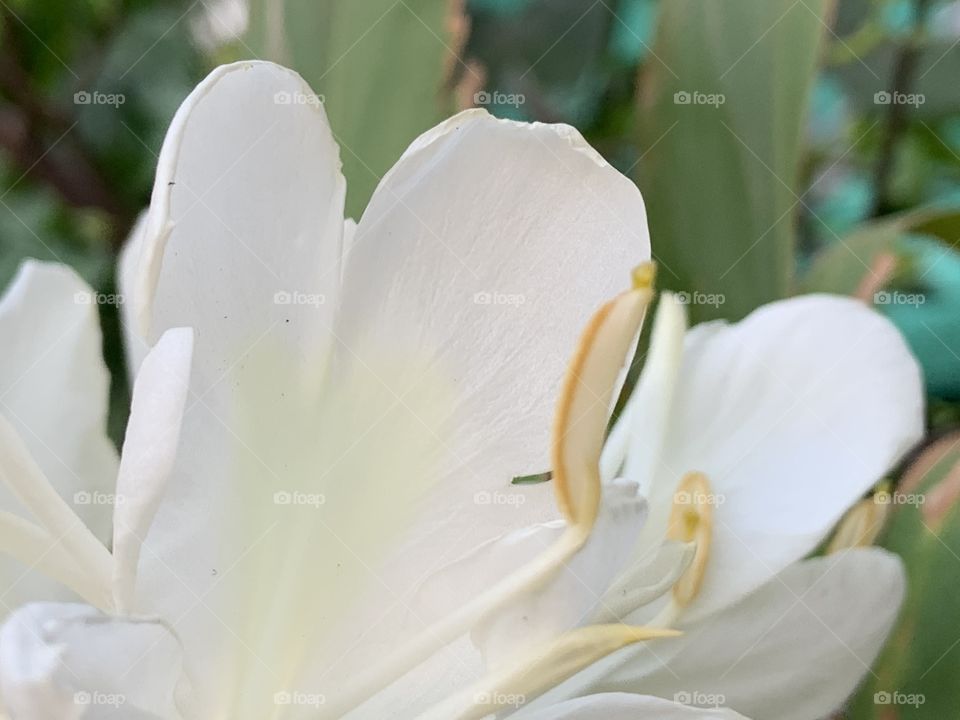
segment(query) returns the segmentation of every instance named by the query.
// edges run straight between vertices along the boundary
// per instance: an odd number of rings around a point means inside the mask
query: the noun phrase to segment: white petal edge
[[[83,604],[34,603],[24,606],[11,615],[0,629],[0,688],[7,711],[17,720],[84,719],[96,720],[123,716],[132,720],[178,720],[177,695],[182,692],[179,644],[163,624],[150,620],[111,618]]]
[[[640,720],[646,718],[661,720],[747,720],[742,715],[725,708],[702,708],[685,705],[658,697],[625,693],[604,693],[570,700],[529,712],[520,712],[510,716],[519,720]]]
[[[488,540],[515,529],[558,519],[551,488],[510,485],[511,477],[549,469],[550,431],[555,398],[579,333],[594,310],[629,284],[631,270],[650,256],[643,200],[634,184],[611,167],[570,127],[500,121],[481,111],[467,111],[448,120],[417,139],[380,184],[358,226],[344,273],[343,303],[337,331],[343,363],[357,363],[358,347],[383,355],[393,347],[421,347],[437,371],[454,379],[462,401],[450,422],[459,431],[448,442],[449,469],[421,505],[414,528],[387,567],[384,579],[398,600],[409,600],[421,579]],[[399,397],[416,390],[417,377],[403,377],[392,388]],[[480,504],[476,497],[506,498],[510,511],[497,503]],[[397,626],[392,618],[384,618],[384,628]]]
[[[13,522],[16,516],[8,516],[3,537],[9,543],[16,543],[19,536],[26,540],[30,538],[31,547],[36,550],[40,543],[52,541],[51,547],[58,556],[61,552],[68,556],[77,564],[88,581],[79,587],[71,587],[90,601],[103,608],[110,608],[113,600],[109,596],[109,578],[112,559],[107,549],[82,521],[67,502],[61,498],[30,454],[26,446],[11,424],[0,414],[0,480],[33,516],[39,527]],[[8,546],[2,549],[16,557],[23,552],[25,548]],[[67,576],[59,576],[54,579],[67,582]],[[20,559],[28,561],[28,556],[20,555]]]
[[[31,455],[56,490],[98,538],[106,543],[110,532],[111,508],[108,504],[75,502],[77,495],[110,494],[118,465],[118,455],[106,432],[110,376],[102,358],[102,343],[97,302],[101,299],[72,269],[60,264],[26,260],[0,301],[0,345],[9,350],[0,355],[0,413],[9,420]],[[0,488],[0,508],[16,510],[8,495]]]
[[[136,576],[141,547],[155,516],[174,465],[189,385],[194,333],[188,327],[167,330],[143,361],[133,389],[131,411],[122,452],[116,492],[117,500],[114,516],[113,550],[114,562],[113,574],[115,607],[120,614],[133,610]]]
[[[664,531],[678,480],[685,472],[700,471],[707,475],[715,501],[710,559],[699,595],[684,612],[683,622],[691,623],[736,601],[813,551],[847,509],[923,436],[924,396],[920,369],[894,325],[855,299],[813,294],[773,303],[758,310],[736,325],[713,323],[694,328],[688,334],[667,436],[649,495],[651,515],[639,546],[641,553]],[[626,476],[630,477],[631,462],[628,458]]]
[[[654,320],[648,354],[635,388],[607,439],[601,461],[603,478],[608,479],[623,473],[625,477],[639,483],[641,492],[648,494],[656,462],[662,452],[673,400],[676,383],[682,361],[684,338],[687,329],[686,310],[672,293],[664,292],[660,297]],[[625,463],[630,463],[625,471]]]
[[[646,692],[669,698],[681,693],[720,696],[726,705],[752,717],[797,720],[827,717],[840,706],[869,671],[895,621],[905,593],[905,574],[899,557],[883,550],[869,547],[799,562],[746,598],[710,618],[689,627],[681,638],[661,641],[647,648],[629,649],[618,658],[617,668],[591,668],[580,681],[593,673],[594,681],[580,685],[577,692],[618,691]],[[654,651],[665,663],[653,658]]]
[[[120,316],[126,363],[127,375],[132,384],[135,379],[139,367],[150,348],[149,343],[139,331],[134,301],[139,273],[140,258],[146,234],[148,212],[143,210],[138,217],[120,253],[117,266],[117,280],[119,293],[125,300],[120,308]]]

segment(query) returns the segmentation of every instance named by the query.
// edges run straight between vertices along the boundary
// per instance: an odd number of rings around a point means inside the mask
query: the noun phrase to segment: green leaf
[[[860,692],[855,697],[846,716],[852,720],[886,720],[890,718],[909,718],[913,720],[937,720],[955,716],[960,690],[957,680],[960,652],[956,630],[960,612],[960,595],[955,591],[960,583],[960,502],[960,434],[945,437],[927,449],[905,476],[899,491],[891,497],[893,514],[882,545],[903,557],[907,574],[907,596],[898,624]]]
[[[443,22],[447,3],[423,0],[252,0],[250,33],[238,52],[280,62],[298,71],[322,98],[340,149],[348,185],[347,216],[358,218],[379,181],[413,139],[450,113],[442,91],[445,58],[451,53]]]
[[[732,3],[719,0],[674,0],[664,4],[656,44],[641,85],[639,181],[647,206],[655,256],[662,270],[660,276],[666,287],[691,293],[691,313],[695,320],[722,316],[738,319],[760,304],[788,295],[791,284],[797,216],[804,203],[799,187],[801,146],[805,117],[829,4],[827,0],[799,3],[788,0],[746,0]]]
[[[876,278],[877,290],[887,287],[909,288],[926,277],[927,273],[919,268],[902,267],[910,258],[904,247],[904,238],[908,235],[928,236],[944,244],[941,256],[951,249],[960,251],[960,210],[929,207],[889,216],[863,225],[853,232],[841,238],[833,245],[819,253],[802,281],[801,286],[805,292],[826,292],[854,296],[878,270],[878,263],[882,255],[893,255],[901,266],[890,279]]]
[[[956,321],[957,307],[960,302],[960,211],[934,208],[925,208],[885,218],[863,226],[818,255],[802,284],[804,290],[857,296],[871,303],[899,328],[923,368],[928,394],[952,400],[960,399],[960,326]]]
[[[552,478],[552,471],[548,471],[540,473],[518,476],[513,478],[510,484],[517,485],[539,484],[549,482]]]

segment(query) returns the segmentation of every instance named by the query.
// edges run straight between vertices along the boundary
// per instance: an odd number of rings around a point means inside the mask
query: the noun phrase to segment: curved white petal
[[[117,283],[120,294],[125,300],[120,308],[121,327],[128,377],[132,384],[143,360],[150,348],[150,343],[138,330],[135,297],[139,270],[140,258],[147,230],[148,212],[144,210],[139,216],[120,252],[117,267]]]
[[[714,495],[713,541],[701,591],[682,617],[687,623],[731,604],[813,550],[848,507],[887,471],[923,435],[923,394],[920,370],[894,325],[856,300],[828,296],[805,296],[764,306],[736,325],[713,324],[697,327],[688,334],[668,431],[649,497],[652,512],[641,546],[664,532],[677,483],[689,470],[706,473]],[[633,469],[647,458],[628,458],[625,476],[634,480]]]
[[[719,613],[689,627],[682,636],[624,652],[615,668],[600,676],[595,668],[590,691],[628,691],[649,693],[671,698],[683,693],[719,697],[722,703],[751,717],[807,720],[831,716],[868,672],[896,618],[906,588],[901,560],[888,552],[874,548],[853,550],[797,563],[752,594]],[[664,661],[654,661],[653,651]]]
[[[111,557],[106,547],[79,518],[70,503],[62,498],[30,454],[28,448],[11,423],[0,414],[0,487],[9,492],[35,521],[36,525],[13,513],[5,513],[3,517],[4,529],[0,551],[28,565],[14,570],[12,586],[5,589],[8,596],[34,565],[47,570],[64,567],[59,557],[69,558],[80,572],[68,575],[58,572],[53,578],[66,584],[88,601],[104,608],[110,608],[112,604],[109,587]],[[89,504],[78,494],[72,499],[75,506]],[[40,563],[49,550],[57,560],[48,557],[46,563]],[[69,581],[77,577],[84,581],[80,586]],[[18,541],[18,537],[30,540],[22,546]]]
[[[607,610],[602,599],[613,579],[623,570],[647,514],[645,501],[638,495],[635,483],[619,481],[604,486],[601,510],[587,543],[566,563],[556,577],[542,587],[535,587],[475,627],[472,634],[473,640],[481,650],[488,668],[500,666],[522,653],[549,642],[564,632],[586,623],[595,612]],[[484,544],[468,555],[430,577],[419,590],[418,600],[427,606],[454,605],[463,597],[476,596],[488,587],[492,579],[503,577],[532,561],[559,540],[566,527],[561,520],[514,531]],[[447,611],[435,611],[441,617]]]
[[[654,320],[649,349],[642,371],[628,401],[607,439],[601,461],[604,478],[611,478],[623,471],[625,462],[629,462],[629,477],[640,484],[640,491],[645,494],[649,492],[657,462],[663,449],[683,354],[684,338],[687,327],[685,308],[672,293],[665,292],[661,295]]]
[[[133,390],[131,412],[125,437],[117,483],[113,534],[114,580],[114,599],[117,613],[132,612],[137,569],[141,547],[147,535],[161,500],[175,460],[189,384],[194,333],[188,328],[169,329],[142,362]]]
[[[658,720],[745,720],[742,715],[725,708],[700,708],[656,697],[617,692],[592,695],[547,706],[535,711],[521,712],[511,716],[519,720],[639,720],[647,718]]]
[[[608,622],[623,621],[630,617],[635,622],[637,618],[631,614],[639,608],[650,605],[665,595],[681,577],[694,558],[696,549],[695,543],[668,541],[657,546],[649,559],[634,559],[627,569],[609,586],[594,614],[593,622]]]
[[[11,615],[0,630],[0,688],[7,711],[18,720],[89,720],[177,720],[176,698],[181,675],[180,650],[177,641],[163,625],[149,620],[119,619],[108,617],[88,606],[76,604],[35,603],[23,607]]]
[[[455,116],[415,141],[379,186],[357,228],[345,271],[342,311],[338,326],[338,360],[364,364],[369,354],[388,354],[393,347],[422,347],[435,371],[454,380],[459,402],[450,423],[457,433],[445,443],[449,463],[436,488],[421,504],[415,530],[391,563],[386,581],[395,602],[408,602],[415,585],[430,573],[494,536],[558,517],[551,487],[511,486],[512,477],[549,470],[550,428],[560,382],[582,327],[601,303],[629,285],[631,269],[650,255],[643,201],[634,184],[605,163],[572,127],[500,121],[479,110]],[[403,377],[390,384],[398,398],[417,393],[418,377]]]
[[[462,601],[455,610],[436,620],[417,617],[421,625],[405,638],[394,642],[398,649],[389,653],[385,660],[368,662],[341,694],[336,710],[342,713],[427,659],[433,653],[493,615],[503,611],[519,599],[534,597],[538,589],[549,585],[589,542],[601,508],[602,490],[600,459],[616,382],[621,375],[625,358],[630,356],[652,292],[645,286],[621,293],[601,306],[587,324],[565,377],[557,407],[551,456],[553,463],[552,487],[567,525],[558,540],[530,562],[501,578],[490,578],[492,584],[479,595],[462,594]],[[574,631],[559,645],[572,653],[574,644],[589,645],[592,653],[609,653],[616,644],[634,642],[649,636],[647,629],[608,625],[593,636]],[[409,558],[393,553],[389,560],[399,566]],[[616,487],[635,499],[635,486]],[[625,526],[637,514],[627,510]],[[450,701],[460,708],[462,695]],[[628,547],[623,546],[623,557],[629,557]],[[604,568],[600,575],[617,571]],[[380,620],[390,615],[390,607]],[[387,622],[387,632],[395,629]],[[343,655],[337,665],[343,666]]]
[[[584,668],[632,644],[647,640],[676,636],[676,631],[632,627],[622,624],[586,626],[562,635],[554,641],[511,659],[509,663],[486,675],[469,687],[454,694],[428,711],[418,716],[418,720],[480,720],[495,712],[508,713],[519,705],[534,700]]]
[[[103,498],[112,492],[117,466],[117,452],[106,435],[109,377],[101,355],[101,338],[96,297],[90,287],[66,266],[27,260],[0,301],[0,378],[0,414],[10,423],[50,483],[101,541],[109,538],[112,505],[105,502],[83,502],[87,498]],[[0,578],[5,578],[3,600],[10,607],[38,597],[56,598],[55,589],[34,574],[24,575],[24,568],[3,556],[0,560]],[[24,508],[0,485],[0,509],[22,513]]]
[[[271,504],[275,483],[295,487],[287,472],[302,472],[319,440],[319,389],[327,368],[331,324],[339,290],[344,189],[337,147],[317,97],[296,73],[267,62],[244,62],[217,68],[191,93],[176,114],[164,142],[131,290],[140,332],[151,344],[172,327],[190,327],[195,332],[189,403],[169,487],[143,546],[137,587],[144,607],[171,619],[192,650],[186,655],[197,673],[224,669],[206,658],[227,652],[224,645],[237,631],[235,617],[218,623],[217,599],[207,596],[225,571],[251,552],[268,528],[246,514],[247,500],[255,495],[255,504]]]
[[[352,249],[356,235],[357,225],[356,221],[348,217],[344,222],[342,245],[341,277],[347,265],[347,259]]]

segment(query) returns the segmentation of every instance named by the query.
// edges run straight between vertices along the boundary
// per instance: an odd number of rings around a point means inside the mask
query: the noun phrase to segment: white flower
[[[89,289],[67,269],[29,261],[23,265],[0,302],[0,335],[4,349],[0,356],[0,421],[16,428],[31,456],[60,490],[67,503],[90,494],[111,492],[117,466],[117,454],[106,435],[108,373],[100,358],[100,338],[96,307],[88,304]],[[0,555],[0,616],[23,602],[56,593],[56,588],[39,573],[25,572],[22,562]],[[91,503],[76,504],[76,513],[99,540],[109,539],[111,506]],[[0,483],[0,509],[7,511],[0,522],[0,532],[7,532],[9,515],[21,507],[5,483]]]
[[[766,305],[735,325],[709,323],[684,334],[683,312],[667,298],[657,319],[658,361],[651,363],[607,449],[606,466],[616,466],[627,452],[621,472],[639,483],[650,504],[650,519],[637,545],[637,560],[655,551],[658,536],[693,541],[698,547],[692,564],[661,618],[686,632],[681,641],[665,641],[652,648],[659,658],[628,652],[614,670],[590,683],[596,690],[629,687],[670,697],[686,688],[722,695],[727,705],[751,716],[813,720],[833,713],[868,671],[895,620],[905,589],[900,559],[878,549],[857,549],[806,561],[845,513],[921,439],[924,428],[924,397],[921,370],[891,323],[856,300],[826,296],[807,296]],[[702,485],[680,483],[692,470],[702,474]],[[623,616],[630,622],[650,615],[642,610]],[[682,492],[701,494],[692,505]],[[628,436],[624,446],[616,446],[620,432]]]
[[[555,580],[563,565],[591,550],[592,530],[611,524],[607,508],[600,515],[600,455],[609,408],[650,294],[643,284],[625,293],[626,272],[649,257],[643,202],[634,186],[612,169],[569,127],[500,122],[479,111],[458,115],[419,138],[384,179],[357,227],[342,219],[344,190],[336,146],[319,103],[290,99],[314,97],[298,75],[264,62],[218,68],[177,112],[162,151],[151,206],[123,260],[126,332],[138,380],[118,478],[112,553],[82,530],[47,545],[78,561],[79,575],[60,565],[54,575],[97,606],[29,604],[5,623],[0,640],[0,690],[14,718],[79,717],[91,709],[131,717],[253,718],[322,716],[476,718],[518,707],[588,664],[627,644],[662,633],[615,623],[576,630],[485,672],[462,636],[480,620]],[[455,587],[439,602],[413,603],[414,589],[446,559],[510,528],[559,515],[565,523],[557,542],[518,569],[490,573],[481,592]],[[48,535],[77,524],[12,428],[1,425],[0,464]],[[587,711],[630,716],[645,708],[662,717],[735,717],[721,711],[706,713],[654,699],[613,694],[555,707],[556,718]],[[640,530],[644,505],[626,483],[612,521]],[[551,487],[511,489],[510,477],[549,466],[556,472]],[[560,394],[550,462],[549,417]],[[575,358],[560,393],[567,356]]]
[[[649,502],[649,516],[626,562],[600,576],[574,572],[565,584],[557,582],[483,625],[473,636],[488,658],[512,651],[518,637],[554,633],[583,622],[616,621],[679,627],[685,635],[628,650],[590,668],[539,702],[599,692],[644,692],[668,698],[712,698],[748,716],[808,720],[829,716],[846,698],[868,670],[894,622],[905,590],[900,559],[878,549],[857,549],[806,561],[843,514],[919,440],[923,431],[923,394],[920,371],[894,326],[855,300],[814,295],[767,305],[736,325],[712,323],[685,332],[684,308],[666,293],[660,305],[643,374],[605,449],[603,463],[606,488],[635,482]],[[488,558],[517,543],[529,548],[556,530],[544,525],[511,534],[481,549]],[[468,581],[471,565],[452,565],[431,581],[449,586]],[[539,612],[556,605],[576,611],[568,614]],[[674,588],[669,598],[659,598],[664,586]]]
[[[118,592],[130,596],[129,579],[136,566],[140,543],[137,528],[152,518],[175,445],[189,370],[192,333],[180,328],[165,334],[145,360],[141,380],[135,388],[123,459],[118,466],[116,453],[106,435],[108,375],[100,355],[101,340],[93,291],[68,268],[30,261],[24,264],[0,304],[0,334],[11,351],[4,354],[0,375],[3,390],[0,417],[0,497],[0,548],[17,563],[3,557],[5,611],[28,599],[76,598],[64,588],[104,608],[121,610],[130,605],[111,591],[116,575]],[[51,587],[34,569],[62,583]],[[105,546],[112,545],[114,561]]]

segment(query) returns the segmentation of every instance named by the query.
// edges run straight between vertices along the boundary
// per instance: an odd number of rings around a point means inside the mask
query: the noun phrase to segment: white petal
[[[616,669],[594,682],[589,690],[646,692],[670,698],[682,693],[721,697],[724,704],[751,717],[806,720],[831,716],[869,670],[896,618],[906,588],[901,560],[889,553],[873,548],[852,550],[798,563],[737,604],[687,629],[684,636],[625,651]],[[667,661],[663,664],[652,660],[652,652]]]
[[[115,606],[119,613],[131,612],[140,550],[160,503],[175,460],[189,384],[193,341],[192,331],[186,327],[167,331],[142,363],[133,389],[131,411],[126,433],[118,478],[113,541]]]
[[[920,371],[895,326],[856,300],[827,296],[806,296],[767,305],[736,325],[711,324],[693,329],[688,335],[667,440],[650,496],[651,518],[645,533],[662,533],[678,481],[688,470],[706,472],[715,495],[714,536],[703,586],[684,616],[687,623],[734,602],[813,550],[850,505],[874,483],[923,435],[923,393]],[[629,460],[625,476],[631,477]]]
[[[353,219],[349,218],[344,220],[343,236],[342,240],[343,254],[341,268],[341,274],[346,269],[347,263],[347,259],[352,249],[354,241],[356,236],[357,224]]]
[[[248,344],[273,325],[289,318],[293,328],[283,328],[285,339],[308,351],[316,341],[302,325],[314,325],[317,316],[330,316],[313,307],[275,301],[275,293],[332,293],[338,285],[345,184],[340,171],[339,154],[321,105],[305,82],[294,72],[266,62],[244,62],[218,67],[191,93],[175,115],[162,148],[138,265],[138,280],[134,289],[141,331],[154,337],[169,327],[197,324],[198,339],[234,359],[240,342]],[[332,308],[336,299],[332,294],[324,303]]]
[[[163,625],[152,621],[110,618],[87,606],[76,604],[37,603],[25,606],[11,615],[0,630],[0,687],[7,710],[16,720],[85,719],[173,720],[180,717],[176,709],[177,688],[181,673],[179,644]]]
[[[612,552],[603,539],[592,535],[601,507],[603,488],[600,475],[600,457],[613,403],[613,389],[636,340],[652,292],[646,286],[621,293],[601,306],[588,323],[565,377],[557,407],[552,451],[553,473],[552,487],[567,525],[557,541],[514,572],[509,572],[502,579],[490,578],[491,585],[478,595],[462,593],[457,608],[442,618],[425,623],[421,616],[414,634],[394,644],[400,648],[381,661],[366,665],[335,707],[342,712],[405,673],[485,619],[506,610],[520,598],[535,596],[536,588],[544,587],[563,573],[590,540],[599,540],[600,550],[624,559],[629,558],[629,543],[622,543]],[[641,502],[636,496],[636,486],[628,483],[607,490],[624,494],[623,508],[612,502],[611,507],[625,512],[611,523],[614,541],[635,535]],[[592,652],[610,651],[611,642],[638,642],[646,630],[616,625],[599,632],[602,642],[596,643],[576,631],[569,633],[563,651],[574,651],[570,643],[591,643]],[[395,577],[397,566],[419,566],[401,553],[391,553],[390,576]],[[602,564],[597,577],[612,576],[619,569]],[[463,699],[460,695],[452,701],[458,708]],[[410,583],[410,572],[398,580]],[[564,616],[570,610],[560,603]],[[361,622],[362,627],[371,628],[370,622]],[[386,623],[388,632],[397,624]],[[343,667],[343,655],[337,665]]]
[[[644,206],[636,186],[604,162],[571,127],[500,121],[479,110],[455,116],[415,141],[381,183],[359,223],[345,273],[339,349],[347,361],[356,361],[362,347],[384,354],[392,347],[422,347],[436,371],[455,380],[459,405],[451,424],[458,432],[447,444],[449,467],[419,511],[418,534],[405,544],[386,583],[403,599],[424,576],[494,536],[558,517],[550,487],[510,486],[513,476],[549,470],[550,428],[563,373],[589,316],[606,300],[628,286],[632,268],[650,256]],[[398,397],[417,386],[415,376],[396,388]],[[482,504],[487,497],[502,497],[505,502]]]
[[[637,609],[646,606],[664,596],[680,578],[693,559],[696,548],[695,543],[684,543],[668,541],[657,546],[651,558],[647,561],[637,560],[609,586],[594,614],[593,622],[607,622],[624,621]],[[631,618],[636,623],[637,617]]]
[[[630,397],[607,440],[601,462],[604,478],[612,478],[622,471],[625,461],[630,464],[626,471],[631,480],[640,483],[641,492],[645,494],[649,492],[657,460],[662,452],[682,358],[686,321],[685,308],[672,293],[663,293],[659,302],[650,341],[650,348],[640,376]]]
[[[588,542],[547,585],[533,589],[477,626],[471,636],[482,651],[487,667],[496,667],[586,622],[593,613],[602,607],[601,598],[629,559],[634,540],[646,519],[646,506],[634,483],[616,482],[605,486],[601,510]],[[458,603],[462,597],[476,596],[488,587],[492,579],[502,578],[533,560],[557,541],[564,530],[564,522],[556,521],[515,531],[483,545],[459,561],[439,571],[421,587],[419,600],[434,605]],[[433,611],[441,617],[446,611]]]
[[[7,490],[36,521],[36,526],[12,513],[5,514],[1,551],[29,565],[16,570],[13,576],[14,589],[26,570],[44,556],[43,545],[58,558],[56,562],[42,565],[44,571],[62,567],[59,556],[64,553],[81,571],[77,575],[85,581],[82,586],[70,583],[71,577],[58,572],[53,578],[66,584],[90,602],[109,609],[113,603],[109,591],[109,581],[111,557],[106,547],[79,518],[69,503],[60,496],[30,454],[25,444],[12,425],[0,414],[0,486]],[[77,497],[77,506],[87,504]],[[17,546],[21,538],[27,543],[23,546]]]
[[[0,345],[6,350],[0,354],[0,414],[10,422],[28,451],[59,494],[102,542],[108,540],[112,506],[108,503],[83,503],[82,498],[103,497],[112,492],[117,466],[117,453],[106,434],[109,376],[102,359],[99,320],[93,292],[72,270],[58,264],[25,261],[0,303]],[[25,577],[22,565],[0,557],[0,578],[6,578],[4,601],[10,607],[38,597],[63,597],[49,594],[53,590],[33,574]],[[0,509],[23,513],[23,507],[0,485]]]
[[[626,693],[605,693],[575,699],[549,706],[530,712],[521,712],[511,716],[519,720],[639,720],[646,718],[661,720],[745,720],[742,716],[731,710],[720,708],[703,709],[656,697]]]
[[[269,63],[245,62],[217,68],[188,97],[175,116],[163,146],[132,290],[141,332],[153,344],[168,328],[191,327],[195,332],[189,408],[184,417],[176,463],[166,495],[143,546],[137,592],[152,610],[175,620],[185,641],[206,649],[222,647],[232,628],[222,626],[198,601],[265,531],[238,511],[248,494],[263,491],[257,502],[271,502],[270,481],[287,473],[287,456],[301,469],[317,441],[318,390],[327,368],[331,320],[336,307],[340,275],[344,188],[337,147],[317,97],[296,73]],[[223,670],[191,650],[187,657],[206,673]]]
[[[438,705],[419,716],[417,720],[480,720],[499,710],[507,714],[519,704],[532,701],[583,669],[632,644],[677,635],[676,631],[632,627],[620,623],[607,625],[597,625],[581,628],[562,635],[557,640],[526,654],[515,657],[506,666],[484,676],[466,689],[458,691]]]
[[[138,321],[136,315],[136,305],[133,301],[136,291],[140,259],[147,228],[148,212],[144,211],[139,216],[127,240],[121,250],[118,262],[117,275],[118,290],[125,301],[120,308],[121,326],[128,375],[130,382],[134,381],[137,371],[150,348],[150,344],[138,330]]]

